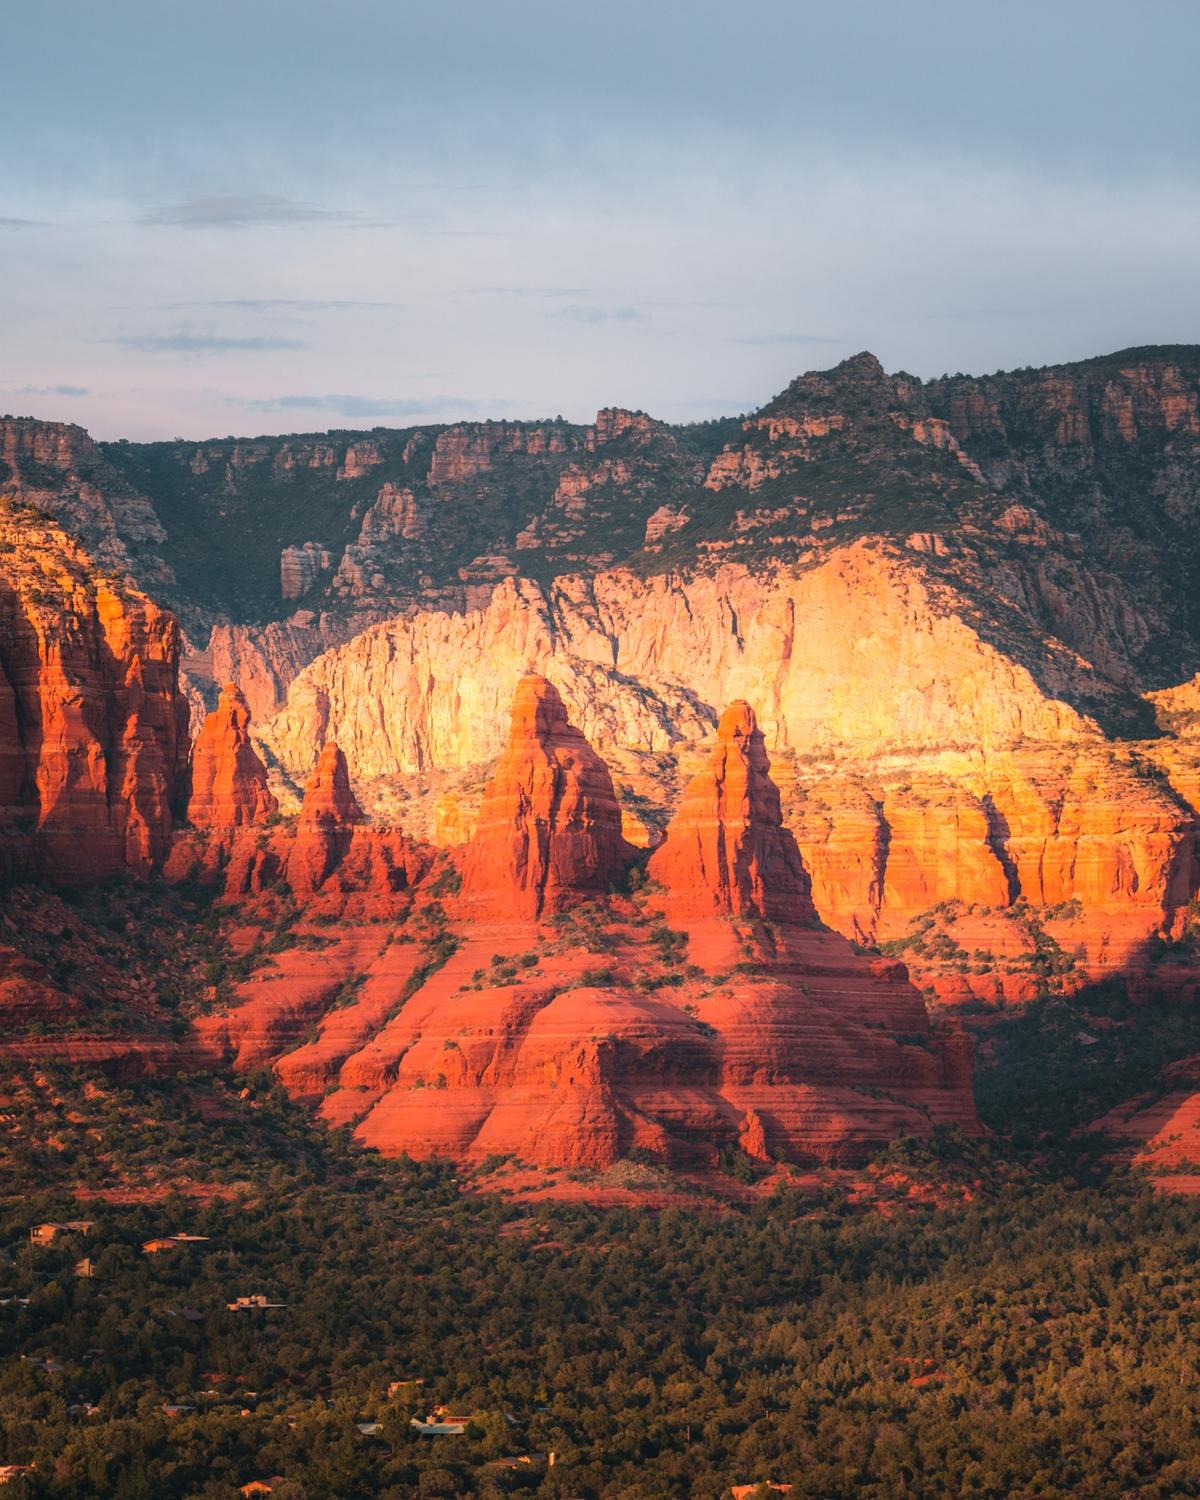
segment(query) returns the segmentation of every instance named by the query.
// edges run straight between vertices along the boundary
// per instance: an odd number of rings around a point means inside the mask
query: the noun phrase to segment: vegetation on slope
[[[30,1149],[8,1156],[0,1236],[0,1461],[34,1463],[25,1493],[49,1497],[228,1496],[250,1480],[282,1476],[284,1497],[453,1496],[719,1497],[733,1483],[778,1479],[804,1496],[1169,1497],[1200,1493],[1200,1384],[1190,1327],[1200,1283],[1194,1207],[1159,1196],[1059,1136],[1051,1180],[1043,1151],[1014,1166],[1009,1144],[896,1143],[879,1162],[882,1198],[866,1213],[832,1183],[779,1190],[742,1211],[608,1210],[465,1193],[448,1165],[383,1162],[311,1127],[268,1077],[121,1088],[65,1070],[12,1084],[4,1110]],[[1025,1121],[1066,1129],[1054,1098],[1063,1078],[1027,1067],[1046,1019],[1031,1010],[983,1062],[980,1095],[994,1127],[1011,1134]],[[88,1177],[85,1135],[98,1124],[110,1175],[158,1174],[159,1190],[78,1200],[72,1184]],[[92,1217],[93,1230],[38,1249],[25,1243],[32,1223]],[[410,1423],[440,1407],[470,1419],[463,1435],[425,1438]],[[147,1256],[142,1241],[179,1231],[207,1236],[205,1243]],[[930,1207],[921,1187],[954,1180],[962,1189],[946,1207]],[[236,1313],[225,1304],[255,1293],[284,1306]]]

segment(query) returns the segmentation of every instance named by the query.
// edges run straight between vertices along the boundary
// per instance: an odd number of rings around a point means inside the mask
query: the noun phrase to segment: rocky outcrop
[[[357,479],[384,462],[384,457],[377,442],[369,439],[359,439],[347,446],[342,462],[337,471],[336,477],[339,482]]]
[[[614,443],[623,442],[626,447],[644,446],[661,437],[671,438],[670,430],[664,423],[657,421],[643,412],[614,407],[599,409],[594,423],[585,433],[585,447],[594,452]]]
[[[671,919],[720,914],[800,922],[813,917],[808,882],[793,835],[783,827],[779,793],[769,775],[769,758],[752,708],[739,700],[724,711],[717,726],[717,745],[708,767],[690,783],[669,826],[666,839],[649,861],[647,875],[667,889],[667,915]]]
[[[459,894],[442,880],[408,885],[399,923],[362,925],[352,918],[311,948],[302,940],[241,988],[234,1008],[200,1023],[205,1046],[245,1067],[272,1064],[291,1091],[380,1151],[472,1161],[498,1154],[545,1166],[601,1170],[634,1151],[681,1170],[709,1171],[725,1150],[740,1149],[758,1160],[853,1162],[899,1132],[925,1136],[940,1125],[977,1130],[971,1097],[969,1049],[957,1028],[935,1029],[901,965],[868,959],[814,920],[795,844],[781,823],[779,798],[752,710],[741,702],[722,715],[718,744],[681,806],[645,891],[633,899],[608,890],[627,860],[608,768],[568,721],[561,699],[545,678],[529,677],[518,686],[510,736],[463,860]],[[329,891],[344,890],[360,841],[374,836],[359,816],[339,751],[325,747],[295,834],[280,830],[269,845],[307,911],[325,911]],[[347,852],[322,875],[334,846]]]
[[[1088,665],[1065,650],[1001,650],[991,643],[970,600],[930,578],[908,550],[858,542],[799,572],[777,566],[757,573],[731,563],[706,576],[643,578],[618,570],[585,579],[500,585],[484,611],[465,615],[426,612],[373,628],[303,671],[265,735],[283,765],[305,771],[321,737],[337,735],[359,780],[418,775],[440,797],[439,773],[455,773],[501,750],[502,682],[532,668],[556,684],[574,722],[621,765],[626,823],[651,847],[693,771],[694,746],[712,735],[718,703],[750,693],[764,706],[762,730],[785,780],[787,815],[812,882],[813,902],[821,918],[856,941],[904,943],[928,913],[953,906],[996,914],[1029,905],[1051,910],[1057,985],[1138,969],[1196,888],[1198,778],[1174,764],[1175,793],[1165,787],[1151,756],[1107,740],[1094,717],[1070,706],[1073,699],[1105,715],[1110,691]],[[1047,945],[1020,914],[956,921],[939,941],[904,947],[906,962],[944,999],[1036,994],[1046,985]],[[467,832],[442,819],[447,839]]]
[[[508,744],[484,795],[474,834],[463,859],[462,894],[480,914],[534,918],[560,910],[563,904],[582,895],[604,893],[623,874],[633,856],[621,835],[621,814],[606,765],[569,721],[559,692],[543,677],[527,676],[519,684],[514,698]]]
[[[408,612],[425,604],[476,605],[500,558],[540,577],[595,571],[623,558],[649,570],[802,559],[863,534],[909,541],[937,576],[967,587],[1002,641],[1017,615],[1082,656],[1121,692],[1160,688],[1193,672],[1200,643],[1188,601],[1200,535],[1195,507],[1200,364],[1196,347],[1133,349],[1072,365],[929,382],[886,372],[869,353],[799,377],[757,412],[738,420],[677,427],[620,408],[605,408],[588,429],[563,422],[479,422],[438,429],[178,444],[95,444],[78,428],[9,418],[5,462],[28,494],[41,493],[95,548],[113,545],[142,582],[160,584],[197,643],[218,619],[259,620],[267,598],[288,613],[275,588],[282,546],[326,548],[335,564],[304,593],[316,612]],[[423,531],[385,539],[367,535],[367,514],[387,492],[411,495]],[[686,519],[667,539],[659,529],[662,508]],[[238,678],[258,715],[264,707],[247,681]],[[704,506],[679,503],[706,485]]]
[[[309,661],[351,638],[372,621],[363,618],[356,627],[354,621],[300,611],[287,620],[258,628],[221,622],[212,627],[204,650],[189,651],[183,662],[185,676],[211,703],[223,683],[236,682],[245,697],[255,723],[261,725],[277,711],[292,681]]]
[[[165,855],[187,750],[187,706],[177,686],[180,639],[175,619],[139,592],[98,572],[89,555],[39,512],[12,504],[0,504],[0,546],[5,558],[0,583],[0,864],[11,874],[26,869],[63,881],[92,882],[121,872],[148,875]]]
[[[275,812],[278,804],[268,788],[266,767],[250,740],[250,712],[243,694],[234,684],[225,684],[217,708],[207,716],[192,749],[190,794],[187,809],[189,822],[198,829],[231,830],[261,823]]]
[[[643,538],[643,547],[648,550],[661,550],[662,539],[687,525],[690,517],[686,509],[665,504],[660,506],[647,518]]]
[[[334,741],[324,747],[313,775],[306,784],[299,824],[300,828],[348,828],[362,821],[363,814],[351,786],[345,757]]]
[[[645,909],[615,897],[588,909],[585,944],[561,921],[550,930],[494,908],[482,929],[465,879],[462,898],[464,944],[371,1041],[345,1059],[322,1109],[330,1120],[365,1111],[356,1134],[383,1152],[476,1159],[491,1153],[544,1165],[603,1168],[634,1150],[676,1167],[711,1168],[721,1150],[735,1145],[759,1160],[853,1160],[899,1130],[925,1135],[938,1124],[978,1129],[970,1096],[970,1051],[959,1028],[936,1032],[901,966],[870,961],[812,920],[796,848],[781,824],[778,799],[751,709],[738,703],[724,715],[713,761],[689,790],[660,852]],[[680,964],[684,948],[690,964],[667,989],[656,977],[657,964]],[[531,701],[518,716],[533,719],[549,685],[524,684]],[[686,937],[654,916],[660,900],[670,921],[682,916]],[[587,948],[605,954],[599,976]],[[554,704],[543,734],[562,721]]]
[[[622,570],[538,585],[526,580],[498,585],[486,609],[465,615],[429,611],[379,625],[317,659],[292,682],[285,707],[263,731],[275,754],[293,774],[307,774],[325,738],[336,738],[358,779],[476,763],[500,752],[506,718],[505,685],[523,672],[537,671],[553,682],[586,736],[607,746],[658,752],[712,732],[718,705],[752,696],[771,749],[870,757],[899,748],[927,751],[954,745],[996,746],[1097,736],[1096,726],[1064,700],[1104,692],[1077,660],[1064,651],[1046,666],[1042,685],[1023,664],[995,648],[968,623],[966,603],[933,591],[917,566],[876,543],[835,549],[822,564],[801,572],[774,567],[761,574],[732,564],[704,577],[640,577]]]
[[[363,815],[351,788],[345,758],[336,743],[330,742],[323,750],[314,773],[306,785],[302,809],[286,862],[287,880],[294,892],[309,892],[320,888],[348,854],[356,824],[361,823]]]
[[[227,686],[218,709],[208,716],[193,753],[192,829],[177,835],[163,873],[169,881],[196,880],[218,887],[226,898],[240,901],[283,889],[328,920],[340,916],[349,922],[381,920],[398,912],[397,894],[408,890],[428,872],[434,852],[395,827],[367,824],[351,786],[344,757],[335,743],[327,744],[307,785],[298,819],[273,819],[277,805],[267,786],[266,770],[248,738],[249,714],[238,690]]]
[[[288,546],[283,549],[280,559],[280,592],[283,599],[292,601],[303,597],[332,566],[333,560],[331,552],[320,544],[310,541],[298,546]]]
[[[825,920],[852,938],[887,944],[941,1000],[1023,999],[1117,975],[1137,989],[1156,972],[1161,939],[1170,937],[1198,884],[1197,843],[1200,786],[1183,763],[1171,765],[1180,793],[1146,759],[1155,750],[1085,741],[1057,746],[1026,745],[993,754],[822,768],[798,775],[787,791],[788,814],[812,877],[814,905]]]
[[[290,547],[307,608],[255,625],[188,618],[197,685],[238,681],[283,772],[301,784],[329,739],[338,740],[367,811],[455,842],[471,836],[484,772],[505,747],[509,683],[534,671],[557,686],[571,719],[610,762],[628,836],[652,849],[709,747],[721,705],[739,697],[755,703],[820,916],[857,940],[891,945],[939,997],[1028,993],[1115,973],[1157,982],[1149,968],[1195,891],[1199,771],[1188,743],[1199,647],[1193,599],[1199,557],[1200,356],[1195,348],[1143,349],[1053,369],[923,383],[861,354],[831,370],[808,372],[747,418],[681,427],[610,407],[587,429],[566,423],[466,423],[447,429],[195,444],[94,445],[77,429],[16,423],[4,449],[20,485],[47,494],[80,526],[107,527],[139,567],[178,566],[181,596],[247,620],[276,589],[281,546]],[[156,521],[137,509],[141,493],[154,494]]]
[[[434,442],[428,476],[428,484],[435,488],[485,473],[500,456],[524,455],[536,456],[564,454],[575,445],[574,434],[566,425],[531,426],[521,423],[490,422],[462,424],[440,431]]]
[[[332,585],[337,594],[348,599],[369,599],[380,590],[386,589],[388,573],[395,561],[396,550],[425,537],[427,529],[423,513],[411,488],[384,483],[374,501],[364,513],[357,541],[346,545]]]
[[[1073,449],[1085,458],[1098,447],[1200,436],[1200,393],[1197,389],[1194,348],[1136,349],[1076,365],[985,377],[957,377],[931,383],[930,393],[959,441],[969,444],[973,439],[1015,447]]]
[[[119,576],[135,572],[141,582],[158,590],[174,583],[173,569],[159,551],[167,536],[151,500],[110,465],[99,447],[81,426],[6,416],[0,418],[0,493],[33,504],[56,518],[99,564]]]

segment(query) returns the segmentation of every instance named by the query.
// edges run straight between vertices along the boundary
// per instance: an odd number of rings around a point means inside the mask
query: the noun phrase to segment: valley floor
[[[1050,1055],[1047,1040],[1080,1021],[1056,1003],[996,1022],[981,1055],[978,1092],[991,1141],[896,1142],[867,1169],[738,1182],[672,1207],[654,1170],[626,1170],[623,1207],[530,1200],[535,1175],[498,1161],[468,1181],[445,1164],[384,1160],[319,1127],[266,1075],[118,1084],[80,1067],[18,1068],[6,1080],[0,1119],[5,1184],[0,1227],[0,1463],[30,1464],[21,1493],[50,1497],[225,1497],[260,1479],[283,1497],[534,1495],[642,1500],[724,1496],[732,1485],[774,1480],[805,1496],[1169,1497],[1200,1493],[1200,1356],[1193,1333],[1200,1290],[1200,1239],[1192,1201],[1156,1192],[1077,1128],[1120,1086],[1126,1098],[1170,1056],[1198,1049],[1186,1009],[1152,1011],[1126,1032],[1114,1001],[1100,1064],[1087,1046]],[[31,1226],[83,1219],[92,1227],[30,1245]],[[465,1418],[463,1432],[425,1437],[412,1421]],[[146,1254],[145,1245],[181,1233],[205,1237]],[[240,1297],[272,1304],[231,1310]]]

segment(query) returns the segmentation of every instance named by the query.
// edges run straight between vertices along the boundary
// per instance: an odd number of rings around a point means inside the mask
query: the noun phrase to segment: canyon
[[[895,1134],[926,1136],[939,1126],[978,1131],[970,1093],[970,1044],[952,1022],[934,1026],[900,964],[865,958],[817,920],[794,842],[783,826],[761,736],[748,705],[736,705],[723,717],[712,769],[698,776],[641,881],[625,884],[637,852],[620,838],[620,810],[604,763],[569,721],[560,697],[546,678],[526,677],[515,693],[509,741],[486,792],[476,833],[456,857],[434,856],[425,871],[364,913],[341,883],[310,882],[304,851],[316,804],[327,810],[326,832],[356,834],[360,812],[343,791],[337,811],[326,791],[345,766],[340,750],[330,744],[308,789],[285,879],[293,896],[308,897],[289,935],[296,946],[236,990],[227,1009],[197,1021],[199,1043],[244,1070],[269,1063],[290,1091],[379,1151],[475,1162],[497,1159],[598,1172],[630,1155],[678,1169],[711,1170],[733,1148],[765,1161],[852,1162]],[[234,858],[227,867],[245,943],[266,942],[278,917],[278,885],[261,882],[248,900]],[[711,846],[731,853],[733,878],[721,859],[696,858]],[[333,909],[336,928],[319,920]]]
[[[217,892],[221,929],[254,973],[194,1006],[180,1053],[274,1071],[295,1096],[379,1148],[596,1169],[627,1155],[707,1168],[733,1145],[753,1157],[840,1159],[891,1135],[971,1123],[968,1047],[955,1014],[1115,985],[1129,998],[1195,999],[1200,848],[1200,602],[1200,350],[1140,349],[1056,369],[930,381],[885,372],[869,354],[799,378],[757,413],[679,428],[612,407],[586,427],[559,419],[181,444],[96,444],[78,427],[0,418],[0,872],[54,889],[123,877]],[[81,1047],[80,1002],[38,969],[15,937],[5,986],[14,1015],[58,1018]]]
[[[162,863],[171,834],[173,805],[181,788],[189,747],[187,706],[178,684],[180,637],[174,617],[140,592],[95,569],[90,555],[34,508],[5,504],[0,509],[0,824],[0,869],[10,877],[34,869],[61,881],[102,879],[126,870],[145,877]]]

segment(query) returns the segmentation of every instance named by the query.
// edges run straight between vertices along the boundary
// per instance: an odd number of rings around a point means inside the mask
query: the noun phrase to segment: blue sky
[[[1136,343],[1200,341],[1196,269],[1200,230],[1200,8],[1188,0],[976,4],[670,0],[507,0],[327,0],[44,0],[6,12],[0,125],[0,409],[79,421],[101,437],[190,437],[483,416],[563,415],[586,420],[600,404],[632,404],[676,421],[752,409],[803,369],[825,366],[862,348],[922,376],[1078,358]]]

